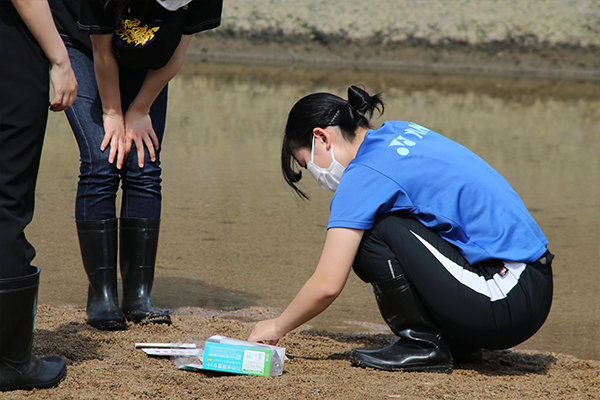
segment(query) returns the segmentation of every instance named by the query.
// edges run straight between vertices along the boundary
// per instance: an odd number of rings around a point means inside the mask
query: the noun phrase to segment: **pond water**
[[[201,64],[189,63],[171,83],[167,132],[162,146],[163,186],[163,211],[161,237],[153,298],[156,305],[171,308],[194,306],[225,310],[251,306],[265,306],[281,310],[287,305],[315,268],[326,231],[330,194],[317,188],[310,177],[300,184],[312,198],[302,202],[288,188],[281,177],[279,159],[282,132],[289,107],[302,96],[315,91],[328,91],[345,96],[347,86],[358,83],[372,92],[382,92],[386,105],[385,119],[411,120],[446,135],[478,153],[510,181],[544,231],[555,254],[555,297],[549,318],[540,331],[520,348],[567,353],[586,359],[600,359],[600,134],[600,85],[596,83],[560,82],[412,75]],[[38,250],[36,264],[43,268],[40,296],[40,304],[85,306],[87,284],[79,256],[73,213],[78,166],[78,151],[63,114],[51,115],[38,184],[36,214],[27,234]],[[368,287],[352,274],[344,292],[328,310],[309,323],[315,328],[343,332],[387,332]],[[378,126],[384,119],[373,120]]]

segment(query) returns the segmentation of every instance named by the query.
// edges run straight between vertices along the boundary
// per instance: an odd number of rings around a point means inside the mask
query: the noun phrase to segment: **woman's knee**
[[[415,248],[412,243],[416,238],[410,234],[410,227],[417,221],[396,213],[378,215],[372,228],[364,232],[353,266],[355,272],[359,278],[366,282],[371,283],[392,279],[396,276],[404,273],[406,261],[406,256],[410,248]]]
[[[145,192],[154,195],[160,196],[161,190],[161,181],[162,183],[160,163],[158,159],[154,163],[147,158],[142,169],[137,164],[137,156],[133,154],[130,154],[121,177],[124,191],[132,191]],[[146,151],[146,155],[148,158],[148,154]]]
[[[403,273],[402,268],[395,253],[385,240],[382,234],[381,225],[376,222],[372,229],[365,231],[355,258],[353,265],[353,270],[360,279],[368,283],[373,283],[391,279]]]

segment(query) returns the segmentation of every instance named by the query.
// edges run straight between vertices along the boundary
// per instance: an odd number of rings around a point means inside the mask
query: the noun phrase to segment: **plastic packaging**
[[[266,376],[278,376],[282,374],[285,358],[285,348],[234,339],[215,334],[202,343],[196,343],[196,349],[191,352],[188,357],[178,357],[173,360],[179,369],[196,371],[203,370],[212,370],[233,373]]]

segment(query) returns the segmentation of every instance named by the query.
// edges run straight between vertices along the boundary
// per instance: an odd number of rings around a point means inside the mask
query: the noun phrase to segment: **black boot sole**
[[[57,386],[66,378],[67,374],[67,367],[65,364],[64,368],[56,378],[42,383],[38,382],[35,382],[23,384],[17,384],[1,387],[0,388],[0,392],[8,391],[21,390],[25,390],[46,389],[53,388]],[[54,356],[49,358],[55,358]]]
[[[98,321],[88,320],[87,323],[93,327],[99,330],[106,331],[116,331],[127,330],[128,326],[125,321],[105,320]]]
[[[387,371],[415,372],[441,373],[450,374],[452,371],[452,366],[446,365],[418,366],[396,367],[390,365],[372,364],[363,360],[351,358],[351,365],[358,367],[365,368],[369,368]]]
[[[157,312],[125,312],[126,319],[131,322],[135,324],[139,324],[143,325],[150,324],[162,324],[171,325],[172,321],[170,315],[165,313]]]

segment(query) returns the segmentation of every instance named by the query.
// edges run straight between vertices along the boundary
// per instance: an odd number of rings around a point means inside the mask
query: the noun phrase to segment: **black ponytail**
[[[350,86],[348,89],[348,102],[351,108],[357,111],[363,115],[368,115],[369,120],[371,118],[375,110],[378,110],[381,115],[384,111],[384,104],[379,93],[371,97],[365,90],[355,86]]]
[[[292,108],[289,114],[282,145],[281,161],[282,171],[285,180],[300,197],[308,199],[307,195],[297,187],[296,183],[302,178],[302,172],[297,169],[297,162],[293,155],[294,151],[302,147],[311,148],[313,129],[317,127],[322,128],[329,126],[339,126],[344,138],[350,141],[354,139],[356,130],[360,127],[365,128],[370,128],[370,119],[376,109],[382,115],[384,110],[384,104],[379,93],[371,97],[365,90],[351,85],[348,89],[348,101],[329,93],[314,93],[301,98]]]

